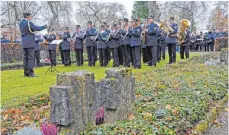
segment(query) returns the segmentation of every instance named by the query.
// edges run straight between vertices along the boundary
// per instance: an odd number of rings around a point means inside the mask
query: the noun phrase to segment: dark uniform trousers
[[[77,65],[79,66],[83,66],[83,49],[75,49],[76,61]]]
[[[147,48],[142,48],[143,59],[143,63],[147,63],[148,61],[148,55],[149,57],[148,52],[149,52]]]
[[[119,67],[119,58],[118,51],[118,47],[116,48],[111,48],[112,55],[113,59],[113,67]]]
[[[105,66],[106,67],[108,63],[107,54],[106,56],[107,51],[106,53],[107,49],[105,48],[98,48],[99,57],[100,65],[101,66]]]
[[[208,43],[208,45],[209,46],[211,51],[214,51],[214,44],[215,43],[212,42]],[[208,50],[209,50],[209,49],[208,48]]]
[[[23,65],[24,63],[24,74],[25,76],[29,76],[34,74],[34,48],[23,48],[24,60]]]
[[[171,63],[176,62],[176,43],[168,43],[168,47],[169,59],[170,64]]]
[[[40,50],[35,50],[35,59],[34,59],[36,63],[36,66],[39,67],[40,65]]]
[[[95,49],[94,51],[95,47],[93,46],[87,46],[86,49],[87,49],[88,61],[88,65],[91,66],[95,66]]]
[[[56,66],[56,50],[49,50],[49,56],[51,64],[51,66]]]
[[[70,51],[71,50],[62,50],[63,52],[63,61],[65,66],[70,66],[71,64]]]
[[[131,58],[130,55],[130,45],[122,45],[121,48],[122,55],[123,57],[123,61],[124,67],[130,67]]]
[[[134,67],[141,68],[141,46],[132,46],[132,50],[133,62]]]
[[[62,51],[60,47],[60,51],[62,64],[64,64],[64,54],[63,49]]]
[[[161,49],[160,42],[158,42],[157,49],[157,61],[160,62],[161,58]]]
[[[186,59],[189,58],[189,52],[190,46],[181,46],[180,49],[180,55],[181,59],[184,59],[184,54],[186,57]]]
[[[150,54],[149,59],[149,64],[152,65],[156,65],[157,57],[157,46],[156,45],[154,46],[147,46],[148,50],[150,51],[149,54]]]
[[[209,45],[210,47],[209,43],[206,43],[205,46],[205,51],[209,51],[210,50]]]
[[[122,49],[121,44],[118,48],[119,62],[120,65],[124,65],[124,57],[122,53]]]
[[[165,60],[165,53],[166,43],[162,41],[161,44],[161,49],[162,59]]]

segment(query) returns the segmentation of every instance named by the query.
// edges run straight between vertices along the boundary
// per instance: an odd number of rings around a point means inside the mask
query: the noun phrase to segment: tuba
[[[156,23],[158,22],[155,23],[159,26],[159,29],[163,30],[166,34],[170,34],[169,33],[174,31],[173,28],[172,28],[168,25],[166,21],[160,21],[160,23]]]
[[[191,25],[190,21],[186,19],[182,19],[180,23],[178,34],[177,33],[178,39],[178,43],[181,45],[187,36],[186,29]]]

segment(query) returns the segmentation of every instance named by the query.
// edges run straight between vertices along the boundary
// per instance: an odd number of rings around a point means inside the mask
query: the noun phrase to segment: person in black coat
[[[23,13],[24,19],[20,22],[19,27],[21,33],[22,39],[22,45],[24,57],[23,63],[24,67],[24,76],[27,77],[36,77],[36,75],[34,73],[34,55],[35,41],[35,31],[40,31],[47,28],[47,25],[41,26],[37,26],[33,24],[30,20],[31,20],[31,16],[30,13]]]
[[[131,36],[131,44],[132,50],[133,60],[133,64],[134,68],[141,68],[141,49],[142,41],[141,39],[142,27],[138,25],[138,19],[133,19],[132,24],[132,28],[129,29],[129,32]]]
[[[34,54],[35,60],[34,58],[37,67],[41,66],[40,65],[40,42],[44,42],[43,41],[40,35],[36,35],[35,38],[35,56]]]
[[[126,18],[124,18],[124,24],[125,22],[124,27],[124,29],[123,27],[121,31],[122,37],[121,50],[123,58],[124,67],[130,67],[131,58],[130,57],[130,48],[131,50],[130,45],[130,35],[128,31],[129,27],[130,27],[128,23],[130,21]]]
[[[86,33],[86,39],[85,37],[86,42],[86,46],[88,58],[88,65],[91,66],[95,66],[95,59],[96,61],[95,52],[95,48],[96,42],[94,42],[95,40],[96,35],[97,37],[97,32],[95,28],[93,27],[92,22],[93,21],[88,21],[88,27]]]
[[[61,48],[63,52],[63,64],[66,66],[71,66],[70,50],[70,40],[71,36],[68,30],[68,27],[65,27],[65,30],[63,35],[62,36],[63,42],[61,44]]]
[[[189,57],[189,51],[191,43],[190,40],[190,34],[189,30],[186,30],[187,35],[183,42],[180,44],[180,58],[183,59],[184,59],[184,55],[185,55],[187,60]]]
[[[158,34],[157,36],[158,32],[158,26],[155,24],[153,19],[155,18],[153,16],[149,16],[148,19],[148,24],[149,24],[146,30],[145,29],[146,33],[146,43],[147,47],[150,52],[149,66],[156,66],[157,58],[157,51],[158,45],[157,47]]]
[[[106,42],[108,39],[109,34],[105,31],[105,26],[103,25],[101,25],[99,34],[98,35],[98,46],[97,46],[99,54],[99,58],[100,66],[102,66],[106,67],[108,63],[108,60],[106,55],[106,51],[107,47]]]
[[[56,66],[56,54],[57,44],[52,44],[50,43],[54,40],[56,40],[56,35],[54,29],[53,29],[49,32],[50,33],[44,36],[44,37],[48,42],[48,48],[49,56],[51,64],[51,66]]]
[[[121,37],[120,31],[117,26],[118,25],[114,23],[112,28],[112,32],[110,34],[110,39],[109,37],[110,42],[109,47],[111,49],[113,60],[113,67],[119,67],[119,59],[118,50],[120,43],[120,41],[119,41]]]
[[[73,39],[74,49],[76,57],[76,62],[77,66],[83,66],[83,41],[85,37],[85,32],[84,32],[80,30],[80,25],[76,25],[76,31],[73,35],[72,37]]]

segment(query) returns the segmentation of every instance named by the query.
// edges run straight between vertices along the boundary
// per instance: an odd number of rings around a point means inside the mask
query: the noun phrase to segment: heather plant
[[[52,124],[43,123],[41,126],[41,128],[43,135],[57,135],[58,131],[58,129],[56,125]]]

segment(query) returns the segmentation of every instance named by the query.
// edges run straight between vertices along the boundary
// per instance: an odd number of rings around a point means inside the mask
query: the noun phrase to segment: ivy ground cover
[[[178,64],[173,64],[166,67],[149,72],[135,74],[136,78],[136,97],[134,113],[129,116],[129,120],[117,122],[112,124],[106,124],[96,127],[92,127],[87,129],[83,134],[97,134],[99,133],[108,135],[119,134],[130,134],[134,135],[138,134],[142,135],[161,134],[159,135],[174,134],[191,134],[191,131],[196,124],[201,120],[205,119],[207,114],[212,107],[217,106],[216,102],[226,96],[228,84],[228,75],[227,66],[205,66],[203,63],[207,60],[213,57],[214,53],[202,56],[192,58],[191,60],[179,62]]]

